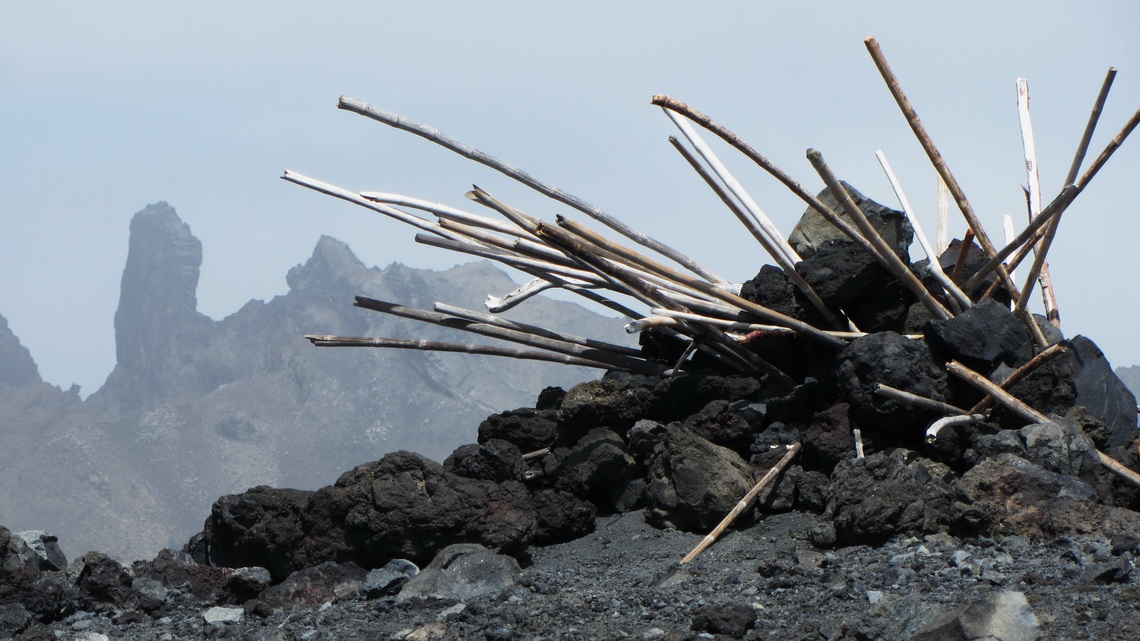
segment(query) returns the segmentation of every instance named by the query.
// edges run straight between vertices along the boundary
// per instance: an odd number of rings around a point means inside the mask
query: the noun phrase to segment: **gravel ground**
[[[645,525],[641,511],[599,519],[595,533],[570,543],[533,549],[517,583],[498,594],[465,601],[379,598],[351,595],[331,603],[262,618],[249,613],[236,623],[207,623],[202,614],[213,604],[194,602],[188,595],[176,596],[155,617],[130,613],[113,619],[80,613],[56,624],[25,631],[23,638],[58,639],[232,639],[267,640],[385,639],[419,641],[438,639],[775,639],[911,639],[939,615],[992,595],[1013,591],[1025,593],[1044,639],[1136,639],[1140,628],[1140,573],[1132,569],[1136,543],[1087,538],[1032,543],[1024,539],[961,541],[947,535],[893,540],[879,547],[858,546],[818,551],[809,543],[807,534],[821,519],[803,512],[769,515],[750,528],[728,534],[694,562],[683,566],[677,563],[702,537]]]

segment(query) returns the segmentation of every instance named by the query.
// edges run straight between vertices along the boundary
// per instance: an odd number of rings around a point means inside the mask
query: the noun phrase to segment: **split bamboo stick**
[[[680,252],[633,229],[607,214],[599,208],[537,179],[515,166],[450,137],[433,128],[375,107],[365,102],[342,96],[338,103],[338,108],[354,112],[377,121],[422,137],[467,158],[496,170],[546,196],[581,211],[641,245],[651,249],[712,282],[727,282],[726,280],[707,270]]]
[[[941,266],[938,253],[931,247],[921,225],[910,204],[901,185],[881,149],[877,150],[875,154],[895,193],[905,214],[913,227],[917,238],[930,263],[930,272],[948,294],[948,300],[954,312],[958,313],[973,306],[971,300],[944,271]]]
[[[534,360],[601,369],[615,369],[612,365],[586,358],[571,355],[538,350],[474,344],[467,344],[422,340],[410,340],[374,337],[350,337],[326,335],[308,335],[304,337],[317,347],[364,347],[406,349],[425,351],[454,352],[497,356],[527,360]]]
[[[495,316],[439,302],[433,304],[434,311],[481,323],[523,332],[534,335],[568,342],[629,356],[634,358],[643,359],[645,355],[638,349],[580,336],[551,330],[542,327],[510,320]]]
[[[1042,207],[1041,190],[1033,130],[1029,106],[1029,93],[1027,80],[1020,77],[1017,81],[1017,99],[1027,176],[1027,190],[1030,221],[1039,215]],[[1016,299],[1014,309],[1019,313],[1026,309],[1030,294],[1033,290],[1033,284],[1036,280],[1040,288],[1044,310],[1048,319],[1059,318],[1046,255],[1053,239],[1047,231],[1051,228],[1055,229],[1059,219],[1055,217],[1046,227],[1045,237],[1035,245],[1035,258],[1027,275],[1019,297]]]
[[[970,424],[982,421],[985,417],[981,414],[968,414],[970,415],[947,416],[936,420],[926,431],[926,442],[932,444],[937,441],[938,435],[943,428],[953,425]]]
[[[399,194],[371,191],[363,191],[358,194],[367,200],[386,204],[403,206],[431,213],[441,219],[441,225],[446,221],[451,221],[467,225],[491,230],[516,236],[526,236],[533,239],[533,237],[520,228],[499,220],[471,213],[439,203],[435,203]]]
[[[752,234],[789,278],[804,294],[816,309],[822,314],[829,324],[838,329],[844,326],[841,320],[831,311],[814,290],[795,269],[794,263],[800,260],[799,256],[788,246],[794,260],[790,261],[788,255],[779,249],[775,242],[730,196],[699,163],[695,157],[674,137],[670,137],[669,141],[714,192]]]
[[[723,183],[727,189],[743,207],[747,220],[742,220],[751,232],[764,237],[773,248],[784,258],[784,262],[795,263],[802,259],[793,249],[784,237],[758,205],[712,150],[684,119],[671,110],[662,108],[665,113]]]
[[[937,300],[884,240],[855,202],[825,162],[820,152],[810,148],[807,152],[808,159],[851,219],[876,250],[876,254],[889,271],[893,275],[919,299],[935,318],[945,320],[953,315]]]
[[[990,258],[997,252],[973,210],[962,189],[922,124],[916,112],[901,88],[900,82],[891,69],[874,37],[870,37],[865,40],[865,44],[878,70],[912,130],[938,173],[942,178],[986,255]],[[1016,287],[1000,264],[997,269],[1000,278],[1014,300],[1019,295]]]
[[[799,443],[786,446],[788,451],[753,487],[738,503],[722,521],[691,551],[681,560],[682,565],[691,562],[716,541],[719,537],[743,512],[751,506],[761,491],[771,483],[787,466],[803,446]]]
[[[663,365],[614,353],[595,347],[587,347],[563,340],[546,338],[520,331],[472,321],[443,314],[404,306],[357,295],[355,306],[387,314],[442,326],[570,355],[584,358],[607,364],[613,367],[643,374],[660,374],[666,369]]]

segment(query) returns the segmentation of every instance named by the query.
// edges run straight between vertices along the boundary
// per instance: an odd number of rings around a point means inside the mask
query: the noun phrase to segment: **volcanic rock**
[[[518,447],[510,442],[498,439],[491,439],[479,444],[472,444],[461,446],[444,461],[444,468],[453,473],[470,478],[490,481],[523,480],[526,467]]]
[[[1060,536],[1070,536],[1095,533],[1108,538],[1140,530],[1140,514],[1128,509],[1098,504],[1095,489],[1076,477],[1052,472],[1012,454],[1003,454],[982,461],[964,474],[957,483],[958,490],[954,507],[954,528],[961,532],[982,534],[993,537],[1020,535],[1039,540]]]
[[[953,473],[947,466],[921,457],[904,448],[870,454],[865,459],[854,459],[838,464],[831,476],[827,514],[833,517],[838,541],[842,544],[879,543],[899,534],[914,535],[931,534],[948,531],[951,520],[951,506],[954,498]]]
[[[533,499],[536,523],[532,542],[538,546],[578,539],[594,530],[597,511],[595,504],[566,491],[545,489],[535,492]]]
[[[478,427],[478,443],[484,443],[493,439],[505,440],[515,444],[521,452],[528,453],[552,446],[557,436],[557,425],[558,411],[550,409],[521,408],[488,416]]]
[[[15,534],[27,544],[29,550],[36,556],[39,569],[44,570],[65,570],[69,564],[58,544],[58,537],[42,531],[22,531]]]
[[[839,354],[836,375],[839,389],[850,406],[851,415],[857,423],[900,434],[910,438],[917,438],[922,427],[938,417],[928,412],[875,393],[877,385],[882,384],[934,400],[945,401],[948,393],[946,370],[936,363],[925,341],[909,339],[893,332],[880,332],[852,340]]]
[[[625,443],[617,433],[606,428],[595,428],[582,437],[558,464],[550,476],[555,477],[554,487],[587,499],[596,504],[609,505],[614,488],[623,488],[632,480],[641,476],[641,471]]]
[[[428,599],[453,599],[461,601],[484,595],[499,594],[517,582],[521,571],[515,558],[495,553],[478,544],[455,544],[441,550],[427,567],[407,583],[399,593],[398,600],[403,601],[415,598]]]
[[[362,584],[367,574],[363,569],[353,563],[337,563],[329,561],[299,570],[291,574],[283,581],[261,592],[258,598],[257,612],[263,615],[305,607],[310,607],[353,596],[360,592]]]
[[[885,241],[905,260],[910,245],[913,241],[913,229],[903,212],[888,208],[868,199],[849,184],[841,181],[841,184]],[[813,208],[809,206],[789,236],[788,241],[799,255],[805,259],[813,255],[827,241],[848,241],[848,237]],[[840,215],[841,218],[851,223],[851,219],[847,212],[840,206],[838,200],[829,189],[825,189],[816,196],[822,203]]]
[[[383,567],[369,571],[361,587],[366,596],[374,599],[383,596],[394,596],[412,578],[420,572],[419,568],[413,563],[405,559],[394,559]]]
[[[849,240],[828,241],[816,246],[813,255],[796,264],[796,270],[831,309],[844,311],[862,331],[900,330],[908,308],[913,299],[881,263],[862,247]]]
[[[983,301],[953,318],[945,320],[933,320],[927,323],[925,337],[941,351],[946,360],[954,359],[983,374],[989,373],[999,362],[1015,368],[1033,356],[1033,345],[1025,325],[1011,313],[1007,305],[997,302],[991,298]]]
[[[630,449],[647,471],[646,518],[653,525],[691,531],[707,531],[717,524],[749,490],[753,484],[751,467],[733,451],[709,442],[676,422],[666,426],[647,420],[638,422],[630,434]]]
[[[1101,350],[1088,338],[1078,336],[1062,343],[1066,352],[1036,368],[1007,391],[1043,414],[1063,415],[1074,406],[1082,406],[1092,415],[1104,423],[1109,432],[1095,443],[1101,448],[1117,445],[1126,445],[1138,436],[1136,398],[1115,374]]]

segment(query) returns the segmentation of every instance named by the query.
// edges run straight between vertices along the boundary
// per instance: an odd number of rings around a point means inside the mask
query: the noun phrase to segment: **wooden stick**
[[[926,236],[903,190],[901,185],[882,151],[878,149],[875,154],[895,193],[905,214],[913,227],[918,240],[929,260],[931,273],[949,294],[949,301],[953,307],[957,302],[955,313],[959,313],[964,309],[969,309],[972,305],[972,301],[942,269],[939,256],[930,245]]]
[[[546,273],[556,273],[562,276],[578,280],[581,284],[600,285],[603,281],[590,272],[550,262],[533,259],[499,249],[464,242],[438,238],[424,234],[417,234],[414,238],[415,242],[498,261],[513,267],[524,266],[540,270]]]
[[[1002,381],[999,387],[1007,389],[1015,384],[1039,366],[1066,351],[1065,347],[1060,344],[1054,344],[1039,353],[1018,368]],[[993,403],[993,397],[987,396],[965,413],[971,415],[979,413],[989,408]]]
[[[551,352],[508,347],[420,340],[411,340],[371,337],[350,337],[326,335],[307,335],[304,337],[317,347],[363,347],[409,349],[425,351],[458,352],[473,354],[497,356],[528,360],[534,360],[601,369],[615,369],[612,365],[584,358]]]
[[[814,290],[795,269],[793,262],[799,262],[799,256],[788,246],[788,250],[795,259],[791,262],[788,256],[762,228],[730,196],[697,161],[695,157],[674,137],[670,137],[669,141],[713,191],[745,226],[776,262],[788,277],[804,294],[813,305],[834,328],[841,328],[845,326],[826,305]]]
[[[568,342],[642,359],[646,356],[638,349],[593,339],[551,330],[539,326],[513,321],[496,316],[454,306],[437,301],[433,306],[434,311],[478,322],[523,332],[534,335]]]
[[[712,150],[684,119],[671,110],[662,108],[665,113],[720,179],[729,192],[733,194],[747,213],[741,220],[752,233],[758,237],[762,236],[768,241],[765,245],[766,249],[771,246],[783,257],[785,262],[793,264],[802,260],[784,237],[758,205],[723,164]]]
[[[738,503],[722,521],[691,551],[681,560],[682,565],[691,562],[713,543],[745,510],[749,508],[761,491],[771,483],[788,465],[802,447],[800,442],[787,446],[788,451],[753,487]]]
[[[561,190],[538,180],[515,166],[443,134],[436,129],[372,106],[365,102],[342,96],[338,103],[338,108],[354,112],[377,121],[417,135],[470,159],[496,170],[548,197],[579,210],[634,241],[657,252],[712,282],[727,282],[726,280],[708,271],[681,253],[633,229],[607,214],[603,210]]]
[[[1136,110],[1119,132],[1109,143],[1077,182],[1067,185],[1055,199],[1012,242],[998,252],[970,278],[963,289],[968,291],[976,288],[989,273],[998,267],[1002,261],[1028,240],[1055,216],[1060,216],[1087,185],[1140,122],[1140,110]]]
[[[1073,183],[1079,173],[1081,165],[1086,154],[1101,113],[1117,71],[1115,67],[1109,67],[1095,102],[1092,110],[1065,181],[1066,185]]]
[[[452,221],[475,227],[483,228],[516,236],[526,236],[533,239],[525,230],[499,220],[477,215],[445,205],[403,195],[384,192],[363,191],[358,194],[367,200],[380,203],[404,206],[432,213],[444,221]]]
[[[365,199],[358,194],[334,185],[291,171],[287,170],[280,178],[308,188],[361,206],[385,215],[430,233],[454,240],[463,240],[451,231],[443,230],[438,224],[391,207]]]
[[[589,359],[615,367],[637,373],[659,375],[666,369],[663,365],[618,354],[594,347],[586,347],[563,340],[547,338],[483,323],[478,323],[448,315],[394,304],[357,295],[355,306],[401,317],[434,324],[539,348]]]
[[[530,460],[543,457],[551,451],[551,447],[547,447],[531,452],[522,455],[522,460]]]
[[[866,47],[892,95],[937,172],[942,178],[986,255],[992,258],[996,250],[968,201],[963,191],[923,126],[916,112],[902,90],[899,81],[888,64],[875,38],[871,37],[865,40]],[[1016,287],[1000,264],[997,268],[1000,278],[1012,297],[1016,300],[1018,293]]]
[[[902,261],[891,247],[886,243],[827,165],[819,151],[810,148],[807,152],[807,158],[820,175],[840,204],[862,233],[871,243],[880,259],[887,269],[923,303],[935,318],[945,320],[952,316],[944,306],[934,298],[922,283]]]
[[[748,157],[791,190],[795,194],[851,239],[873,255],[878,254],[868,240],[850,223],[808,191],[796,181],[761,154],[742,140],[734,133],[702,113],[682,102],[662,94],[652,96],[651,103],[679,113],[713,133]]]
[[[966,368],[955,361],[946,364],[950,371],[961,378],[989,395],[1012,411],[1031,423],[1044,423],[1051,422],[1049,418],[1008,393],[981,375]],[[1135,485],[1140,486],[1140,475],[1116,460],[1110,457],[1100,450],[1096,450],[1100,462],[1108,469]]]
[[[879,383],[874,390],[876,394],[902,402],[912,406],[948,415],[963,414],[967,412],[962,409],[946,403],[918,395],[883,384]]]
[[[859,428],[853,428],[853,434],[857,459],[865,459],[864,446],[861,431]]]

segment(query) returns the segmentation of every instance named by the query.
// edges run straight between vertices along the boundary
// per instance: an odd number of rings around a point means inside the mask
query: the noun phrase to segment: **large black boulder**
[[[892,332],[880,332],[852,340],[838,355],[837,384],[842,396],[850,403],[850,416],[862,427],[894,433],[905,438],[918,439],[929,422],[938,417],[930,412],[876,393],[876,386],[881,384],[939,401],[947,401],[948,383],[946,371],[936,363],[930,349],[924,341],[912,339]]]
[[[1127,445],[1140,434],[1137,429],[1137,407],[1135,397],[1116,375],[1101,350],[1089,338],[1079,336],[1061,343],[1067,351],[1035,369],[1009,389],[1013,395],[1044,414],[1064,415],[1075,406],[1085,407],[1089,414],[1103,422],[1108,431],[1104,435],[1093,434],[1098,448]],[[1016,422],[1015,418],[999,412],[1009,422]]]
[[[949,360],[954,359],[977,371],[987,373],[1000,363],[1013,367],[1019,366],[1033,356],[1033,345],[1028,331],[1022,322],[1016,318],[1006,305],[991,299],[986,299],[955,317],[945,320],[931,320],[926,325],[925,337]]]

